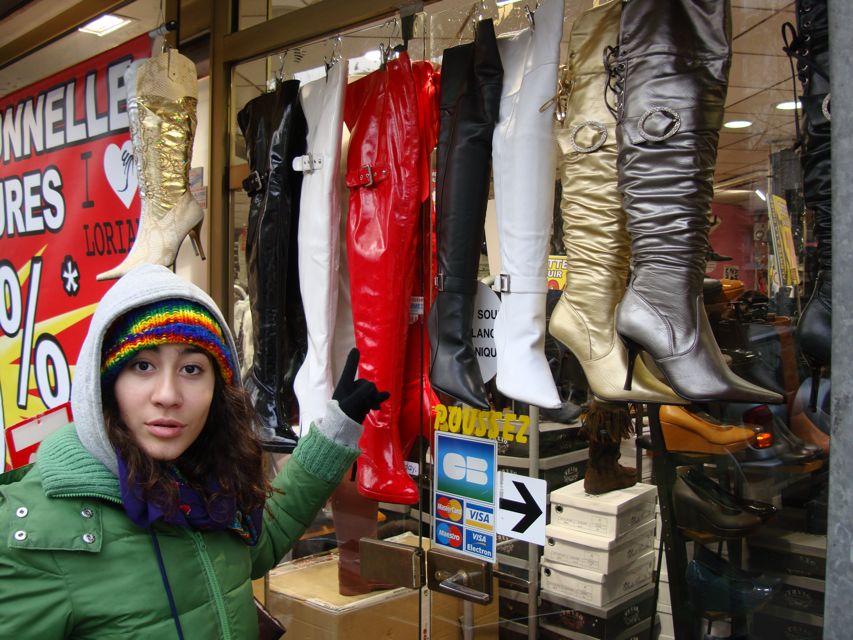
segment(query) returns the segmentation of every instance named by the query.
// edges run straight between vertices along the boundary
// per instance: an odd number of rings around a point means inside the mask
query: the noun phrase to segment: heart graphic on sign
[[[128,210],[138,187],[138,180],[133,152],[132,142],[128,140],[120,147],[115,144],[110,144],[105,150],[103,162],[105,175],[111,187]]]

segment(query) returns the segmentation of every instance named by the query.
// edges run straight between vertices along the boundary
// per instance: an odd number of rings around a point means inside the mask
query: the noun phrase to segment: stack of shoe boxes
[[[654,611],[652,576],[654,561],[653,545],[655,521],[656,486],[643,484],[595,496],[584,493],[583,482],[579,481],[551,493],[550,523],[546,528],[547,537],[541,567],[541,627],[550,633],[571,638],[593,637],[608,640],[629,638],[650,628]]]
[[[823,610],[824,606],[826,558],[826,536],[766,527],[748,539],[748,568],[753,571],[779,577],[782,581],[779,588],[769,603],[754,614],[753,627],[756,638],[779,640],[818,640],[823,638]]]
[[[660,628],[659,640],[674,640],[674,628],[672,615],[669,580],[667,570],[666,555],[661,545],[662,529],[662,521],[659,504],[655,506],[656,522],[654,542],[655,558],[655,564],[657,568],[658,553],[662,554],[659,582],[659,589],[657,605],[657,611]]]

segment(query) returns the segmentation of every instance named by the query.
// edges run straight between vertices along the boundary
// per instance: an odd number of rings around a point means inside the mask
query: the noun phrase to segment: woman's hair
[[[105,384],[102,390],[104,415],[107,437],[126,462],[129,485],[140,486],[145,498],[154,501],[170,515],[177,509],[177,489],[169,468],[175,464],[191,486],[209,501],[216,496],[206,495],[212,478],[218,482],[222,494],[234,497],[238,509],[246,513],[263,506],[272,488],[263,470],[263,452],[254,427],[257,416],[246,391],[240,387],[225,383],[218,369],[214,366],[215,382],[214,393],[205,427],[190,447],[175,461],[160,461],[152,458],[139,448],[122,420],[112,384]]]

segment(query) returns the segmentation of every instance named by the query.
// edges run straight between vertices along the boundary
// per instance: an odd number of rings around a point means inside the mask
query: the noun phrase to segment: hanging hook
[[[280,65],[277,76],[277,80],[281,82],[284,81],[285,75],[285,62],[289,49],[285,49],[283,53],[279,54]]]
[[[535,20],[534,13],[535,9],[533,10],[530,9],[529,5],[525,4],[524,8],[524,12],[527,19],[529,23],[531,30],[535,30]]]
[[[331,41],[332,43],[332,47],[328,60],[324,55],[324,63],[327,74],[336,63],[340,61],[342,57],[341,53],[342,47],[342,39],[340,35],[336,35]]]

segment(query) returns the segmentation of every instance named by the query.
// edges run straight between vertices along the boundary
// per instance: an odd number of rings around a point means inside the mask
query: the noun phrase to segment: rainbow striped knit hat
[[[224,380],[228,385],[233,381],[236,364],[221,326],[209,311],[201,304],[185,299],[180,298],[162,300],[132,309],[117,319],[108,330],[103,341],[101,373],[102,384],[112,382],[122,369],[125,363],[141,350],[163,344],[176,343],[196,346],[209,353],[217,365]]]

